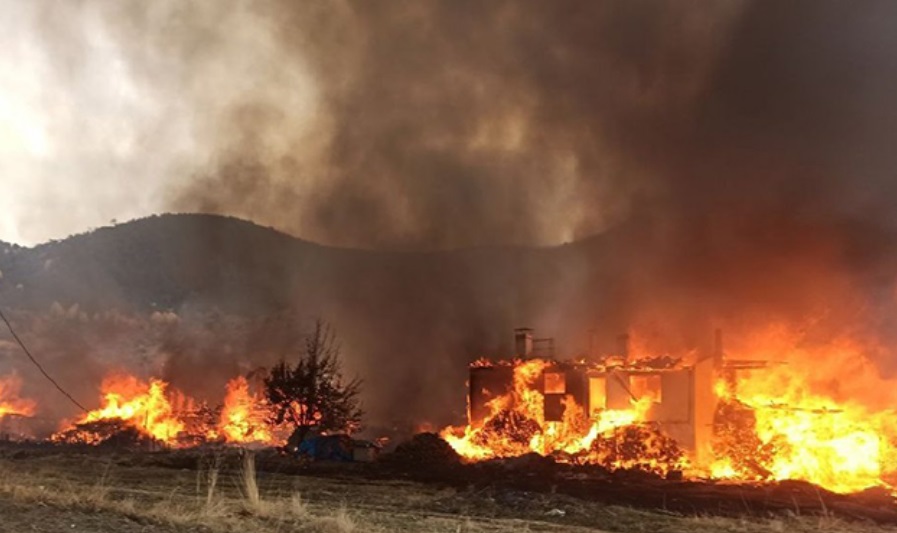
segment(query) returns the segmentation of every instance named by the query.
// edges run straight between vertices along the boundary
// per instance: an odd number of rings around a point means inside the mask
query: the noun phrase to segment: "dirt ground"
[[[11,498],[0,498],[0,531],[9,533],[34,532],[46,533],[55,532],[110,532],[133,533],[146,532],[165,533],[183,531],[202,531],[197,528],[179,528],[159,523],[151,524],[114,512],[75,508],[66,508],[39,502],[16,501]]]
[[[348,532],[548,532],[625,531],[675,532],[696,531],[839,531],[894,531],[868,522],[846,521],[827,515],[800,516],[787,513],[774,518],[745,515],[741,518],[693,516],[613,505],[558,494],[499,489],[463,488],[393,479],[365,479],[356,475],[259,472],[247,477],[241,465],[211,457],[197,463],[160,462],[142,455],[43,449],[36,451],[0,449],[0,531],[75,532],[276,532],[295,531],[343,533]]]

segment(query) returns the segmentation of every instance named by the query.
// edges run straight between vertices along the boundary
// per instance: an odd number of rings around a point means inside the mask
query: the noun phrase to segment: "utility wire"
[[[55,381],[45,370],[30,352],[23,342],[18,336],[14,330],[11,324],[1,310],[0,308],[0,318],[6,325],[15,340],[30,360],[47,379],[65,396],[76,406],[85,412],[89,411],[80,403],[76,400]]]

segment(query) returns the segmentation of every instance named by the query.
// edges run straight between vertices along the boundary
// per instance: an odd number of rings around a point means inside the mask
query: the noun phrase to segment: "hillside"
[[[61,360],[95,361],[101,352],[105,362],[92,365],[104,370],[112,359],[125,359],[133,353],[163,353],[174,382],[197,374],[213,381],[216,367],[267,363],[287,352],[313,317],[324,316],[337,327],[351,369],[366,378],[371,410],[389,413],[395,405],[415,398],[426,418],[432,413],[462,412],[466,362],[485,353],[505,353],[510,349],[511,329],[522,324],[537,327],[540,333],[559,337],[559,349],[573,352],[587,346],[586,331],[599,308],[602,273],[598,266],[603,242],[596,240],[554,248],[488,248],[422,253],[348,250],[317,245],[237,219],[205,215],[164,215],[138,220],[30,248],[16,248],[0,255],[0,298],[5,308],[38,316],[69,309],[69,323],[55,326],[35,325],[28,333],[47,352],[58,353]],[[140,325],[124,327],[125,321],[98,317],[111,311],[144,318],[157,311],[171,311],[181,318],[177,326]],[[98,373],[78,380],[88,382],[102,378]],[[80,364],[72,372],[79,373],[92,366]]]
[[[355,299],[369,293],[382,303],[401,304],[396,297],[413,294],[417,298],[437,293],[450,300],[482,278],[499,284],[498,291],[537,290],[538,286],[552,282],[542,270],[562,259],[560,249],[494,248],[428,253],[358,251],[320,246],[239,219],[207,215],[165,215],[151,217],[28,248],[10,248],[0,259],[0,267],[6,278],[0,293],[6,305],[19,308],[39,309],[57,301],[65,305],[77,303],[84,309],[103,310],[113,307],[132,310],[178,309],[184,306],[214,306],[233,313],[251,314],[331,302],[338,296]]]

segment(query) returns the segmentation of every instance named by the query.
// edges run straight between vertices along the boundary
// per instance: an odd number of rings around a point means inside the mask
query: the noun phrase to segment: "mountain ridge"
[[[548,247],[492,246],[426,251],[352,249],[319,244],[238,218],[214,215],[168,214],[143,218],[27,248],[20,247],[0,258],[0,269],[6,277],[0,295],[8,305],[29,308],[42,307],[55,301],[101,309],[109,306],[140,309],[175,309],[193,297],[212,297],[210,304],[234,308],[238,303],[221,291],[234,291],[240,288],[263,288],[261,298],[247,297],[251,311],[266,307],[264,299],[276,309],[285,305],[281,292],[268,286],[268,281],[319,285],[331,272],[360,273],[368,267],[377,271],[432,269],[439,263],[449,265],[469,261],[509,268],[508,260],[555,254],[589,245],[594,239],[571,244]]]
[[[462,410],[466,363],[486,354],[508,355],[512,348],[512,328],[522,325],[535,326],[538,334],[558,337],[558,354],[572,354],[589,343],[586,332],[606,276],[601,267],[601,239],[550,248],[474,248],[440,252],[372,251],[326,247],[239,219],[206,215],[160,215],[0,255],[0,306],[36,318],[22,324],[31,343],[59,365],[71,362],[69,373],[84,382],[96,383],[115,361],[131,360],[143,353],[155,353],[167,360],[165,377],[186,390],[223,387],[209,376],[216,373],[218,383],[243,368],[266,364],[296,348],[296,335],[315,317],[323,317],[335,326],[346,353],[347,369],[366,380],[370,408],[381,420],[411,399],[418,400],[421,420]],[[99,317],[114,311],[136,324],[125,329]],[[170,326],[154,325],[152,316],[156,311],[179,318]]]

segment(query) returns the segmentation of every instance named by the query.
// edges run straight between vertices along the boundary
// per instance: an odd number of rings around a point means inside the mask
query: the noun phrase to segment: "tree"
[[[305,350],[295,365],[291,366],[284,360],[274,366],[265,378],[265,395],[271,410],[271,421],[278,425],[286,423],[294,425],[296,429],[314,428],[323,432],[351,432],[358,429],[362,413],[358,397],[362,382],[357,378],[344,382],[341,370],[340,351],[333,328],[323,320],[317,319],[313,332],[305,339]]]

